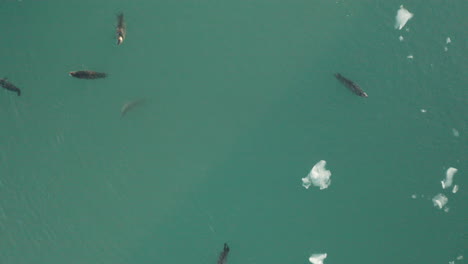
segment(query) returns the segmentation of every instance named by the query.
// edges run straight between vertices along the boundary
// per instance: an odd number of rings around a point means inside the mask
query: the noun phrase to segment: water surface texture
[[[325,264],[352,263],[467,263],[468,126],[467,0],[438,1],[262,0],[200,0],[78,1],[0,0],[0,78],[6,78],[21,89],[21,95],[0,88],[0,264],[85,264],[216,263],[225,242],[230,245],[228,264],[309,263],[310,254],[328,253]],[[322,190],[315,186],[305,189],[301,181],[321,159],[332,173],[329,187]],[[128,26],[125,41],[117,47],[115,31],[117,13],[123,12]],[[89,70],[108,73],[105,79],[85,80],[69,77],[68,71]],[[370,97],[358,97],[334,77],[337,72],[358,84]],[[401,30],[395,29],[395,15],[402,4],[414,15]],[[460,187],[456,194],[440,185],[449,167],[458,168],[452,182]],[[434,207],[432,198],[441,192],[449,199],[445,209]],[[123,104],[144,99],[144,103],[132,108],[121,117]]]

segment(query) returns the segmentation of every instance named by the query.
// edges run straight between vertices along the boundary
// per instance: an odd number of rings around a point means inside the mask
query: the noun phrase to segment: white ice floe
[[[309,259],[310,263],[315,264],[323,264],[324,259],[327,257],[327,253],[323,253],[325,254],[312,254]]]
[[[304,178],[302,178],[303,186],[307,189],[309,188],[311,184],[316,185],[314,186],[320,187],[320,190],[327,188],[330,185],[331,181],[330,176],[331,178],[331,173],[329,170],[325,169],[326,164],[326,160],[322,160],[315,164],[314,166],[308,175]]]
[[[414,57],[414,56],[410,54],[410,55],[407,56],[408,59],[413,59]]]
[[[414,193],[411,197],[412,199],[416,199],[417,197],[416,193],[415,195]]]
[[[422,113],[426,113],[428,111],[426,109],[422,109],[420,110]]]
[[[440,209],[441,209],[447,204],[448,200],[448,198],[443,194],[440,193],[435,196],[434,196],[432,200],[434,205]]]
[[[451,186],[453,182],[453,178],[454,174],[458,171],[456,168],[450,167],[448,170],[447,168],[446,177],[444,181],[441,181],[442,187],[443,189],[447,188]]]
[[[411,13],[401,5],[399,10],[397,11],[395,27],[396,28],[400,30],[403,28],[408,21],[409,20],[413,17],[413,14]]]
[[[447,44],[451,43],[451,41],[450,37],[447,37],[446,41],[446,45]]]
[[[399,36],[399,40],[402,41],[404,40],[404,37],[403,36]]]
[[[457,129],[453,128],[452,127],[452,132],[455,137],[458,137],[459,135],[459,131]]]
[[[458,260],[462,260],[464,258],[463,255],[459,255],[456,259]]]
[[[446,45],[444,48],[445,53],[446,52],[448,51],[448,47]]]
[[[453,194],[457,193],[459,188],[458,185],[454,185],[453,190],[452,188],[452,193],[455,193]]]

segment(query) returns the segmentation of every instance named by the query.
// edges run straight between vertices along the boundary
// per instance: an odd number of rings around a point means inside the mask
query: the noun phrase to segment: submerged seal
[[[0,86],[1,86],[6,89],[10,91],[16,92],[19,97],[21,94],[21,90],[13,84],[7,81],[8,78],[2,78],[4,79],[0,79]]]
[[[227,243],[224,243],[224,247],[222,252],[221,252],[219,257],[218,260],[217,264],[226,264],[227,262],[227,257],[230,250],[229,245],[228,247]]]
[[[143,104],[145,101],[145,99],[138,99],[131,101],[124,104],[121,109],[121,118],[123,118],[126,113],[134,108],[139,105]]]

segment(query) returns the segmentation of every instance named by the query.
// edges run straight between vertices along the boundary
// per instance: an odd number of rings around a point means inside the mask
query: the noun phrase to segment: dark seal
[[[73,71],[69,73],[70,76],[81,79],[93,79],[104,78],[108,75],[106,73],[102,73],[98,72],[85,70],[86,71]]]
[[[230,250],[229,245],[228,247],[227,243],[224,243],[224,247],[222,252],[221,252],[219,257],[218,260],[217,264],[226,264],[227,262],[227,257]]]
[[[17,87],[11,83],[7,81],[7,78],[2,78],[4,79],[0,79],[0,86],[1,86],[6,89],[10,91],[16,92],[19,97],[21,94],[21,90]]]
[[[117,27],[116,31],[117,39],[117,45],[118,45],[122,44],[126,36],[126,27],[123,13],[119,13],[117,16]]]
[[[362,97],[368,97],[367,93],[366,93],[361,89],[359,85],[341,75],[340,73],[336,73],[335,76],[337,79],[347,87],[354,93]]]

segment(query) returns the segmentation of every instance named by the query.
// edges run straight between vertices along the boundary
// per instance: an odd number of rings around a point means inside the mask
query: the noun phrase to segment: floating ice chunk
[[[446,52],[448,51],[448,47],[446,45],[444,48],[445,53]]]
[[[451,41],[450,37],[447,37],[446,41],[446,45],[447,44],[451,43]]]
[[[401,5],[399,10],[397,11],[395,27],[396,28],[400,30],[403,28],[408,21],[409,20],[413,17],[413,14],[411,13]]]
[[[420,110],[422,113],[426,113],[428,111],[426,109],[422,109]]]
[[[327,257],[327,253],[323,253],[325,254],[312,254],[309,259],[310,263],[315,264],[323,264],[324,259]]]
[[[404,40],[404,37],[403,36],[399,36],[399,40],[402,41]]]
[[[413,59],[415,57],[411,54],[406,57],[409,59]]]
[[[303,186],[307,189],[309,188],[311,184],[320,187],[320,190],[327,188],[330,185],[331,181],[330,176],[331,178],[331,173],[330,171],[325,169],[326,162],[325,160],[321,160],[316,164],[314,166],[308,175],[304,178],[302,178]]]
[[[452,127],[452,132],[455,137],[458,137],[459,135],[459,131],[457,129],[453,128]]]
[[[456,259],[458,260],[462,260],[464,258],[463,255],[459,255]]]
[[[444,181],[441,181],[443,190],[444,189],[447,188],[451,186],[453,182],[453,178],[454,174],[458,171],[456,168],[451,167],[447,170],[446,175],[446,177]]]
[[[457,193],[459,188],[458,185],[454,185],[453,190],[452,188],[452,193]]]
[[[450,209],[447,207],[445,207],[444,210],[444,212],[448,213]]]
[[[432,200],[434,204],[434,206],[439,207],[439,209],[441,209],[447,204],[448,200],[448,198],[443,194],[440,193],[435,196],[434,196]]]
[[[416,199],[417,197],[416,193],[415,195],[414,193],[411,197],[412,199]]]

